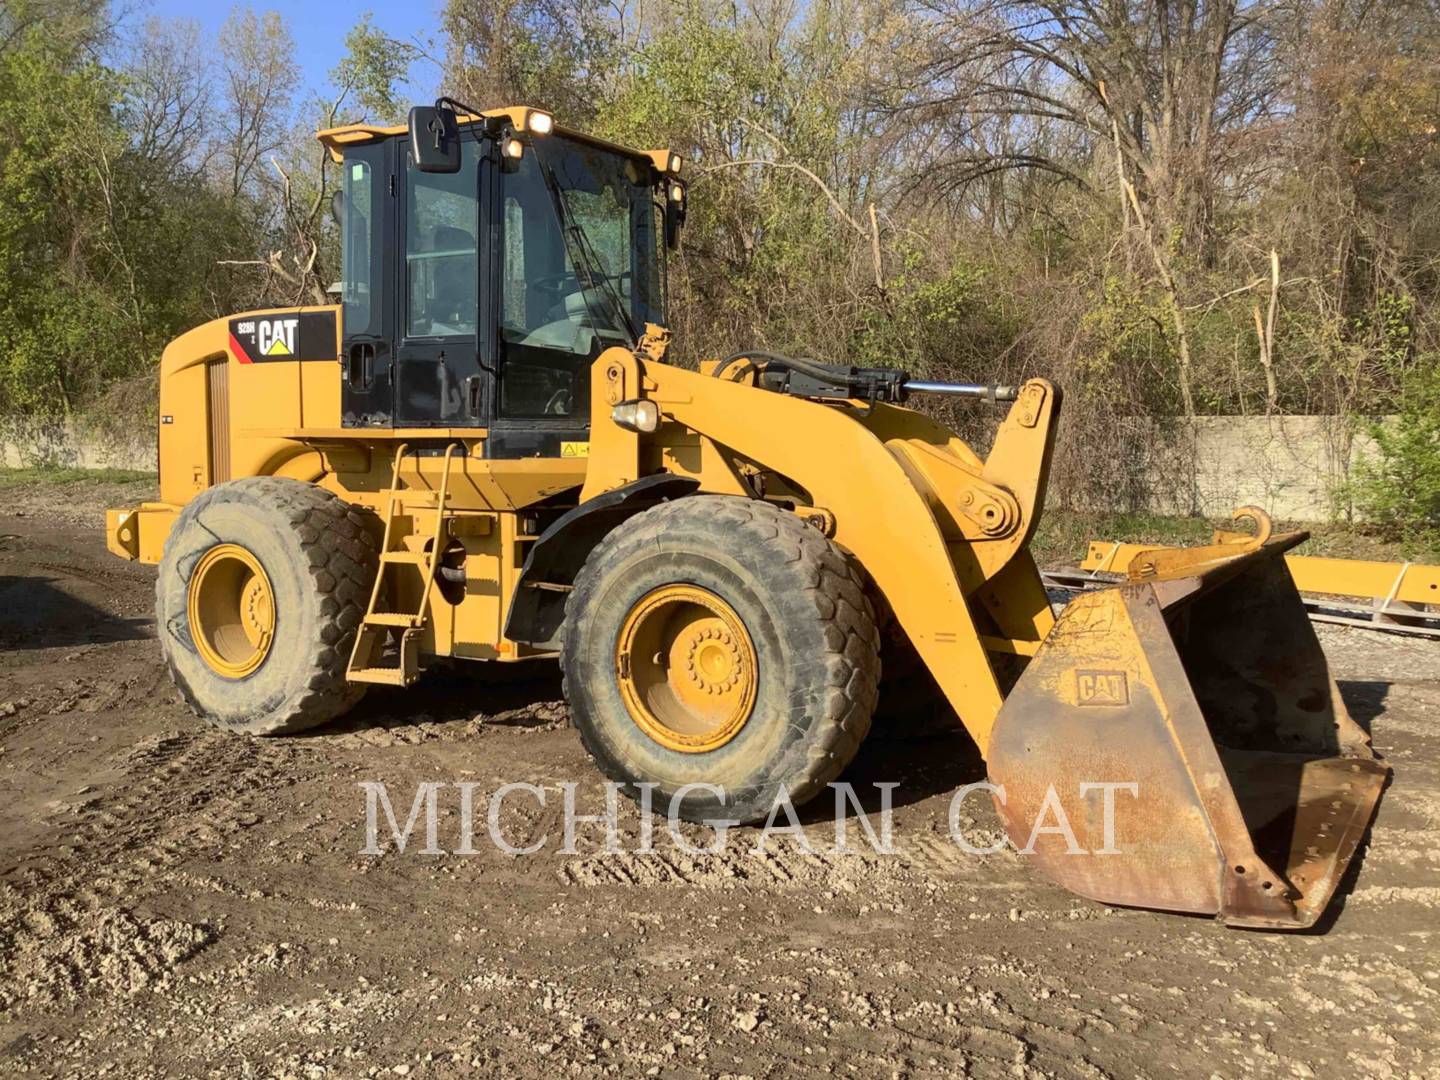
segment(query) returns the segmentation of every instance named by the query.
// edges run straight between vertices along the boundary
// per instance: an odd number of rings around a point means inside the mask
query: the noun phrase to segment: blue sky
[[[344,0],[261,0],[247,5],[259,13],[277,10],[286,21],[294,38],[307,93],[322,94],[327,86],[327,76],[343,55],[343,37],[369,11],[374,24],[392,37],[418,41],[434,56],[437,50],[430,47],[438,37],[439,13],[444,0],[408,0],[404,3],[377,4]],[[216,35],[235,5],[181,0],[150,0],[135,11],[142,18],[153,15],[165,19],[189,19],[199,22],[206,34]],[[412,68],[408,95],[415,101],[433,96],[439,74],[437,66],[423,59]]]

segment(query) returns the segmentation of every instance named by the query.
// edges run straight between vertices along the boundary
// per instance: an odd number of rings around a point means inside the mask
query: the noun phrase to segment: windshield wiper
[[[536,146],[537,162],[556,209],[569,256],[581,285],[581,297],[591,318],[598,325],[608,324],[625,335],[631,350],[637,348],[640,335],[609,277],[604,271],[586,233],[575,217],[565,193],[540,149]],[[604,297],[618,321],[607,320],[592,305],[592,297],[597,293]]]

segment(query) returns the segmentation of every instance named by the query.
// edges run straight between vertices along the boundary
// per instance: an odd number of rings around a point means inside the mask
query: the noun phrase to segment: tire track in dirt
[[[513,690],[436,671],[410,690],[373,693],[349,719],[299,738],[257,743],[210,731],[173,704],[151,641],[96,643],[83,610],[62,628],[43,627],[0,655],[4,699],[35,698],[0,725],[0,777],[21,780],[0,872],[0,1070],[45,1075],[288,1075],[453,1075],[786,1076],[804,1072],[921,1076],[1358,1076],[1435,1078],[1440,1015],[1433,891],[1440,883],[1436,652],[1361,630],[1326,637],[1344,690],[1397,771],[1345,910],[1326,934],[1258,936],[1174,916],[1102,908],[1052,887],[1016,857],[970,858],[945,835],[946,802],[957,785],[983,775],[952,738],[905,750],[868,747],[855,782],[903,778],[893,857],[872,856],[855,830],[856,855],[834,855],[830,821],[803,816],[816,856],[800,855],[775,836],[765,857],[747,855],[758,830],[737,830],[728,856],[692,856],[669,844],[663,820],[655,822],[655,854],[619,861],[603,852],[603,827],[582,825],[577,856],[562,855],[561,780],[580,781],[583,813],[598,813],[600,785],[569,731],[553,680]],[[402,815],[419,781],[533,782],[548,792],[545,808],[522,796],[506,803],[504,834],[515,845],[549,838],[536,857],[364,857],[362,779],[386,779]],[[5,554],[6,573],[58,579],[104,558],[90,525]],[[54,583],[114,619],[148,607],[149,571],[104,585],[90,573]],[[982,845],[996,819],[977,805],[966,834]],[[623,843],[635,846],[635,808],[621,800]],[[454,837],[454,788],[441,797],[445,835]],[[691,844],[708,843],[711,831],[686,829]]]
[[[768,841],[759,850],[759,832],[750,829],[733,835],[719,852],[688,851],[673,842],[663,822],[656,822],[652,836],[653,852],[641,853],[637,827],[622,828],[620,852],[592,851],[571,856],[557,855],[556,875],[564,885],[586,888],[612,886],[683,887],[709,889],[804,890],[823,888],[849,893],[901,884],[970,879],[982,862],[979,856],[969,855],[949,837],[927,832],[893,837],[891,852],[876,851],[865,840],[850,836],[847,850],[837,850],[830,827],[813,827],[806,832],[809,851],[789,839]],[[710,844],[714,837],[698,827],[684,825],[679,834],[694,849]],[[984,864],[992,868],[1002,862],[1018,882],[1021,878],[1019,861],[1006,855],[996,855]],[[598,847],[598,839],[587,836],[577,839],[577,847]],[[542,826],[559,826],[560,814],[552,812]]]
[[[227,837],[242,828],[243,808],[254,792],[300,779],[288,748],[200,728],[164,732],[141,741],[122,756],[112,788],[124,793],[109,801],[90,800],[73,808],[77,819],[62,841],[7,869],[0,881],[0,1014],[26,1002],[68,1000],[91,988],[132,992],[166,982],[173,967],[215,941],[220,929],[210,924],[138,915],[136,909],[165,885],[171,873],[190,856],[219,849]]]

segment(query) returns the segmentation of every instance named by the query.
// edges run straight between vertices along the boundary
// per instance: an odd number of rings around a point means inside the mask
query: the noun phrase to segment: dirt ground
[[[895,781],[894,855],[835,854],[828,813],[808,825],[815,856],[778,840],[760,857],[737,839],[720,855],[686,855],[659,833],[654,854],[604,854],[600,826],[581,825],[578,855],[562,855],[561,782],[577,782],[582,810],[599,810],[602,789],[571,730],[553,673],[511,682],[440,672],[409,692],[375,691],[345,720],[303,737],[256,741],[207,729],[179,704],[159,661],[151,615],[153,571],[106,555],[95,512],[119,492],[99,487],[82,492],[9,491],[0,516],[0,1074],[99,1076],[566,1076],[779,1076],[814,1071],[864,1076],[1440,1076],[1440,645],[1356,630],[1321,630],[1346,699],[1397,773],[1335,918],[1322,934],[1241,933],[1205,920],[1101,907],[1048,884],[1014,855],[968,857],[946,835],[951,793],[984,772],[964,737],[868,744],[846,778],[858,787]],[[522,794],[508,801],[500,822],[512,845],[547,840],[537,855],[514,857],[477,838],[474,855],[457,855],[458,789],[439,790],[442,853],[365,854],[365,781],[384,782],[402,820],[421,781],[474,782],[479,837],[489,793],[511,781],[544,787],[547,807]],[[977,798],[962,823],[977,843],[996,833],[996,818]],[[620,815],[632,847],[638,817],[627,802]]]

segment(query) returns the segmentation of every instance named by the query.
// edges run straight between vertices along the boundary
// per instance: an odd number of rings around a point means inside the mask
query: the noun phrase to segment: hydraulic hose
[[[837,377],[839,368],[806,358],[798,358],[767,350],[745,350],[726,357],[716,370],[715,377],[722,377],[731,365],[741,360],[763,360],[779,364],[794,370],[798,370],[819,379],[832,379]]]
[[[728,355],[715,370],[716,378],[723,378],[732,365],[742,360],[761,361],[757,366],[762,373],[774,365],[806,376],[818,384],[797,390],[787,383],[786,392],[830,400],[840,396],[876,401],[902,402],[912,394],[923,393],[975,398],[992,402],[1013,401],[1019,396],[1016,386],[947,382],[911,379],[908,373],[885,369],[844,367],[766,350],[748,350]]]

